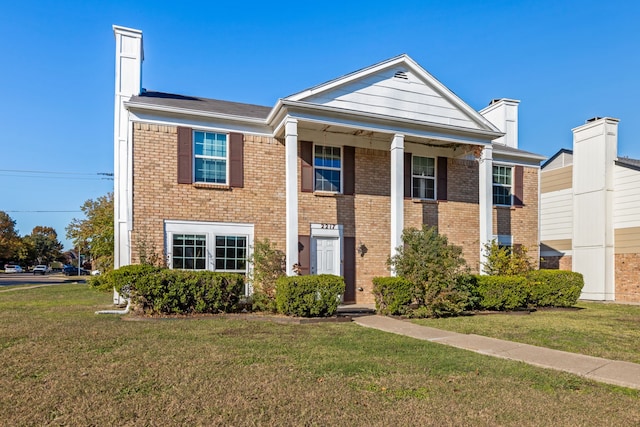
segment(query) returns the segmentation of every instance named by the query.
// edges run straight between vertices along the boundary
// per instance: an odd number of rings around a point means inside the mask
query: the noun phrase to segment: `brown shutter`
[[[182,127],[178,127],[177,136],[178,141],[177,144],[177,182],[183,184],[188,184],[192,183],[193,177],[193,153],[192,132],[192,128]]]
[[[437,157],[437,200],[443,201],[447,199],[447,165],[448,159],[445,157]]]
[[[243,155],[243,148],[244,138],[242,133],[229,133],[229,153],[230,163],[229,167],[230,173],[229,185],[232,187],[237,187],[241,188],[244,186]]]
[[[355,147],[351,146],[344,146],[343,163],[344,161],[343,168],[344,179],[343,190],[343,194],[350,195],[355,194]]]
[[[412,198],[412,157],[411,153],[405,153],[404,156],[404,198]]]
[[[344,279],[346,286],[343,298],[344,302],[355,302],[356,266],[356,258],[355,254],[356,250],[355,245],[355,237],[344,237],[344,266],[343,271],[344,275]]]
[[[514,206],[518,207],[522,207],[524,205],[523,196],[523,166],[515,166],[514,171]]]
[[[314,192],[313,161],[313,143],[309,141],[301,141],[300,144],[301,170],[301,192]]]
[[[298,262],[300,265],[300,269],[301,275],[310,275],[310,236],[306,235],[299,235],[298,252]]]

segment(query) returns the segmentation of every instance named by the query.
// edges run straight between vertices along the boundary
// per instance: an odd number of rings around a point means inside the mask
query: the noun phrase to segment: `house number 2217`
[[[328,229],[332,230],[336,228],[336,225],[334,224],[321,224],[321,229]]]

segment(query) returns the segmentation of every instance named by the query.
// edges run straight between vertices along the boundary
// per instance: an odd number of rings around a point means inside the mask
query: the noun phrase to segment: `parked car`
[[[21,273],[24,271],[23,270],[19,265],[13,264],[5,264],[4,269],[5,273]]]
[[[50,270],[48,266],[44,265],[36,265],[33,269],[32,271],[35,276],[35,274],[39,274],[43,275],[47,273],[49,273]]]
[[[90,273],[89,271],[84,269],[80,268],[80,272],[77,266],[65,266],[63,269],[64,274],[68,276],[75,276],[79,274],[82,275],[89,275]]]

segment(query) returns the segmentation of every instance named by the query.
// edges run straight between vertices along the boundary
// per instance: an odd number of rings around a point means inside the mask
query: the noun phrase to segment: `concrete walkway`
[[[524,362],[531,365],[567,372],[596,381],[640,390],[640,364],[611,360],[502,340],[471,334],[456,333],[419,325],[406,321],[384,316],[374,315],[354,317],[353,321],[361,326],[455,347],[486,355]]]

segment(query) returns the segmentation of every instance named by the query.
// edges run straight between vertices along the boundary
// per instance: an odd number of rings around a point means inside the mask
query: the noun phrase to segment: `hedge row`
[[[240,309],[240,301],[244,293],[244,278],[241,274],[223,273],[216,273],[208,271],[196,271],[174,270],[143,265],[133,265],[122,267],[103,276],[99,276],[90,282],[92,286],[103,289],[115,288],[119,292],[129,296],[136,307],[148,314],[182,314],[235,312]]]
[[[468,309],[483,310],[510,310],[529,307],[570,307],[576,304],[584,284],[582,274],[573,272],[553,270],[537,270],[529,273],[525,276],[482,276],[478,275],[466,277],[464,290],[468,295],[469,304]],[[415,301],[413,297],[417,287],[401,277],[380,277],[372,279],[374,286],[373,290],[376,300],[376,309],[380,314],[393,315],[410,315],[414,313],[425,311],[424,308],[412,306]]]
[[[244,276],[238,274],[197,271],[174,270],[146,265],[125,266],[101,276],[95,276],[89,281],[92,287],[104,290],[115,290],[131,298],[133,304],[147,314],[179,314],[236,312],[245,307],[241,302],[244,298],[245,288]],[[287,315],[304,317],[331,316],[335,314],[345,287],[344,278],[330,275],[282,277],[276,282],[276,296],[274,305],[278,313]]]

